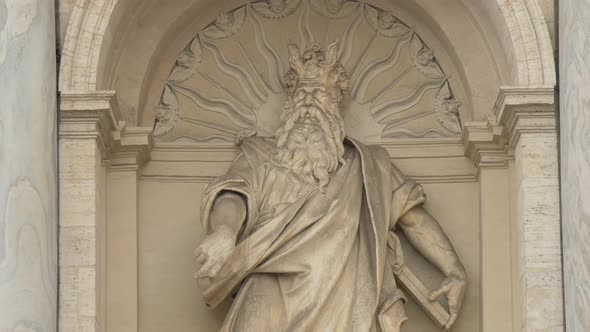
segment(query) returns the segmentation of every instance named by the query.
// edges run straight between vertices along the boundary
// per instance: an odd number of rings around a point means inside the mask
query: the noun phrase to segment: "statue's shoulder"
[[[379,145],[368,145],[351,138],[346,138],[353,143],[363,156],[364,159],[369,158],[371,159],[375,170],[384,175],[386,174],[391,177],[392,181],[397,185],[405,181],[405,175],[392,163],[390,154],[385,148]]]
[[[248,159],[261,159],[266,160],[270,158],[276,146],[276,141],[274,137],[252,136],[247,138],[246,138],[241,142],[240,147],[241,150],[245,155]]]
[[[383,147],[379,145],[367,145],[368,148],[372,155],[377,159],[384,161],[388,163],[390,162],[390,156],[388,151]]]
[[[390,161],[390,157],[388,151],[380,145],[375,145],[371,144],[371,145],[363,143],[353,138],[347,137],[347,140],[351,142],[362,154],[367,156],[364,157],[370,157],[374,160],[378,162],[382,162],[389,163]]]

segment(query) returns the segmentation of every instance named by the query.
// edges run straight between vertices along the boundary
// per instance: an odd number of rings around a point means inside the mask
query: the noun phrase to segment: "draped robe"
[[[251,137],[242,142],[240,155],[234,160],[229,171],[209,184],[205,190],[201,215],[205,231],[211,232],[210,213],[216,198],[224,191],[240,193],[245,199],[248,213],[240,231],[235,251],[203,292],[208,305],[214,306],[234,294],[233,304],[222,326],[222,331],[397,331],[407,318],[403,310],[404,294],[396,287],[394,275],[403,268],[403,257],[399,240],[393,231],[398,220],[405,212],[424,202],[425,196],[420,186],[408,179],[392,164],[386,150],[377,146],[367,146],[348,137],[345,141],[345,163],[334,173],[324,194],[315,188],[304,187],[291,171],[276,164],[272,157],[276,142],[271,138]]]

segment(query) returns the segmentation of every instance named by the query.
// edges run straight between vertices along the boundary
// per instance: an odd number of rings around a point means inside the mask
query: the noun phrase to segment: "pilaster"
[[[152,128],[127,128],[116,134],[121,138],[115,152],[110,155],[110,164],[108,176],[108,198],[107,263],[108,274],[107,281],[107,294],[108,302],[107,317],[107,331],[114,332],[138,331],[138,240],[139,194],[138,190],[141,165],[148,159],[152,144],[151,137]]]
[[[512,157],[511,150],[507,144],[506,129],[492,118],[487,121],[465,123],[463,138],[466,156],[470,158],[477,167],[477,173],[480,184],[481,260],[481,296],[482,300],[481,311],[481,331],[485,332],[496,331],[512,331],[513,313],[512,296],[513,288],[511,274],[511,261],[507,258],[512,256],[509,207],[510,207],[508,164]]]
[[[505,88],[499,97],[494,111],[498,122],[506,128],[509,147],[514,150],[515,214],[518,232],[517,237],[519,266],[518,277],[520,283],[521,331],[563,331],[563,316],[562,295],[560,220],[556,117],[556,110],[553,88]]]
[[[60,331],[109,331],[110,312],[117,307],[110,302],[118,303],[119,292],[113,292],[121,279],[109,280],[108,270],[112,260],[116,261],[120,257],[135,257],[135,267],[137,260],[137,241],[126,244],[125,248],[116,245],[112,248],[121,248],[121,253],[113,252],[110,245],[112,240],[117,245],[117,227],[123,227],[126,222],[137,224],[136,214],[130,219],[119,219],[117,205],[137,202],[137,180],[125,186],[135,193],[131,202],[113,200],[112,178],[111,174],[122,170],[131,173],[137,179],[137,171],[148,158],[151,145],[151,128],[141,128],[127,127],[120,115],[114,91],[98,91],[89,93],[73,92],[62,92],[59,140],[60,148],[60,290]],[[128,282],[124,285],[137,288],[137,273],[131,274],[122,279]],[[112,318],[118,319],[115,313]],[[120,184],[115,180],[115,186]],[[132,321],[134,316],[128,316]]]
[[[497,323],[510,318],[510,311],[505,309],[512,306],[513,319],[521,320],[511,330],[532,331],[542,330],[559,331],[563,329],[558,169],[557,152],[556,119],[553,88],[537,88],[503,87],[500,92],[491,117],[485,122],[466,124],[464,139],[466,154],[477,165],[481,184],[482,224],[482,267],[483,327],[484,331],[508,330],[509,325],[500,327]],[[497,290],[514,289],[513,295],[502,291],[500,297]],[[497,257],[513,257],[513,262],[498,260]],[[498,271],[511,271],[509,275]],[[513,184],[507,183],[510,178]],[[514,211],[511,218],[510,211]]]

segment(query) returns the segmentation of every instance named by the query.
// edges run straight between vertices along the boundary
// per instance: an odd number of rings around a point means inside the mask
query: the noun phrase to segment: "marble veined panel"
[[[564,271],[566,331],[575,332],[587,331],[590,327],[590,163],[590,151],[588,147],[590,140],[590,27],[587,20],[590,15],[590,0],[560,0],[560,29],[559,33],[560,49],[560,88],[561,188]]]
[[[56,119],[56,84],[54,2],[45,0],[0,0],[0,234],[0,331],[55,331],[57,324],[56,318],[57,280],[57,248]]]

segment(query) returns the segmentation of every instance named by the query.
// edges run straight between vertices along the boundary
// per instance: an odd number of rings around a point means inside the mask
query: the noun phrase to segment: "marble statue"
[[[347,73],[338,61],[337,43],[332,43],[324,51],[316,44],[301,54],[297,46],[288,47],[290,69],[284,78],[287,97],[281,116],[281,126],[274,137],[248,136],[240,139],[241,151],[226,174],[211,182],[204,191],[201,216],[207,235],[195,252],[201,266],[195,277],[207,283],[204,293],[207,304],[213,306],[232,296],[233,302],[221,331],[399,331],[407,319],[403,307],[405,296],[397,286],[395,277],[404,265],[400,242],[394,230],[401,229],[411,244],[446,276],[440,286],[428,295],[431,302],[444,295],[448,301],[449,315],[444,328],[451,328],[462,304],[467,281],[465,270],[447,237],[437,222],[423,207],[425,195],[421,186],[403,175],[391,162],[388,152],[383,147],[366,145],[345,135],[340,103],[348,87]]]

